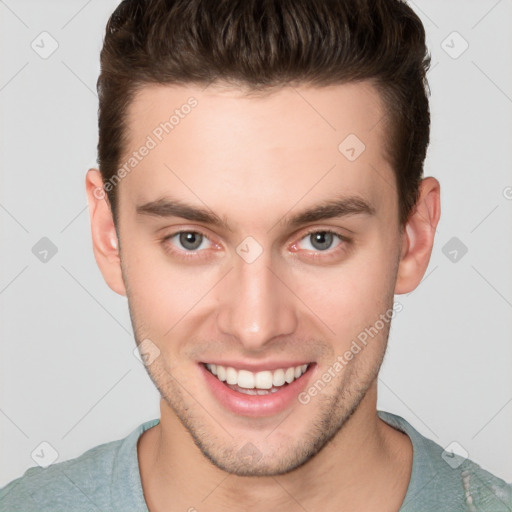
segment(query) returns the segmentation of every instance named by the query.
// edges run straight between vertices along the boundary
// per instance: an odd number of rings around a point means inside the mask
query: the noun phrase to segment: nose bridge
[[[292,334],[296,327],[296,318],[293,302],[293,297],[276,276],[276,269],[269,251],[261,253],[255,260],[245,259],[243,255],[234,259],[234,267],[225,280],[217,316],[219,329],[224,333],[232,335],[249,350],[258,350],[275,336]]]

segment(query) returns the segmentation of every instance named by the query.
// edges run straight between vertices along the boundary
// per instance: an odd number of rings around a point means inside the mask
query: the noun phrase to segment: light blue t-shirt
[[[53,464],[47,468],[35,467],[28,469],[23,476],[11,482],[0,490],[0,512],[148,512],[142,489],[137,456],[137,441],[142,433],[160,422],[158,418],[139,425],[127,438],[96,446],[75,459]],[[458,456],[447,456],[442,447],[421,435],[403,418],[384,411],[378,411],[379,417],[393,427],[405,433],[410,437],[413,447],[413,459],[412,472],[407,492],[399,512],[512,512],[512,485],[480,468],[476,463]]]

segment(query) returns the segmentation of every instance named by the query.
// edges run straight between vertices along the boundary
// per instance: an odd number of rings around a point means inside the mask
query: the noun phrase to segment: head
[[[124,0],[109,20],[101,56],[98,168],[87,173],[87,187],[96,260],[110,288],[127,297],[136,341],[150,346],[149,374],[162,395],[164,407],[178,417],[204,455],[215,465],[238,475],[270,475],[288,472],[310,460],[334,437],[362,404],[374,404],[377,377],[387,345],[394,294],[410,292],[418,285],[427,267],[439,214],[439,185],[433,178],[421,179],[429,135],[429,113],[425,76],[429,62],[422,23],[403,1],[220,0]],[[309,363],[308,372],[302,378],[312,384],[328,372],[332,378],[311,400],[295,400],[283,409],[259,414],[229,410],[206,384],[204,364],[219,362],[257,369],[282,367],[278,363]],[[335,366],[363,332],[374,332],[351,358]],[[260,456],[248,460],[240,456],[246,446],[255,446]]]

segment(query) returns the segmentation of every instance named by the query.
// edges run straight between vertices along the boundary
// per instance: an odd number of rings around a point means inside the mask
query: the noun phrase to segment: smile
[[[223,382],[231,389],[238,392],[250,395],[264,395],[277,392],[301,377],[307,370],[310,365],[306,364],[284,368],[279,368],[272,371],[268,370],[256,372],[244,369],[238,370],[232,367],[209,363],[204,365],[212,375],[216,376],[219,381]]]

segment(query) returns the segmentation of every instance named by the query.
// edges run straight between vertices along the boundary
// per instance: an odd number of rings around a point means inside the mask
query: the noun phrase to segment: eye
[[[316,251],[325,251],[337,247],[345,238],[333,231],[325,230],[321,230],[319,231],[314,231],[309,233],[295,245],[301,249]]]
[[[208,238],[202,234],[198,232],[192,231],[182,231],[169,236],[165,239],[182,250],[189,251],[195,251],[205,249],[209,247],[210,242]]]

